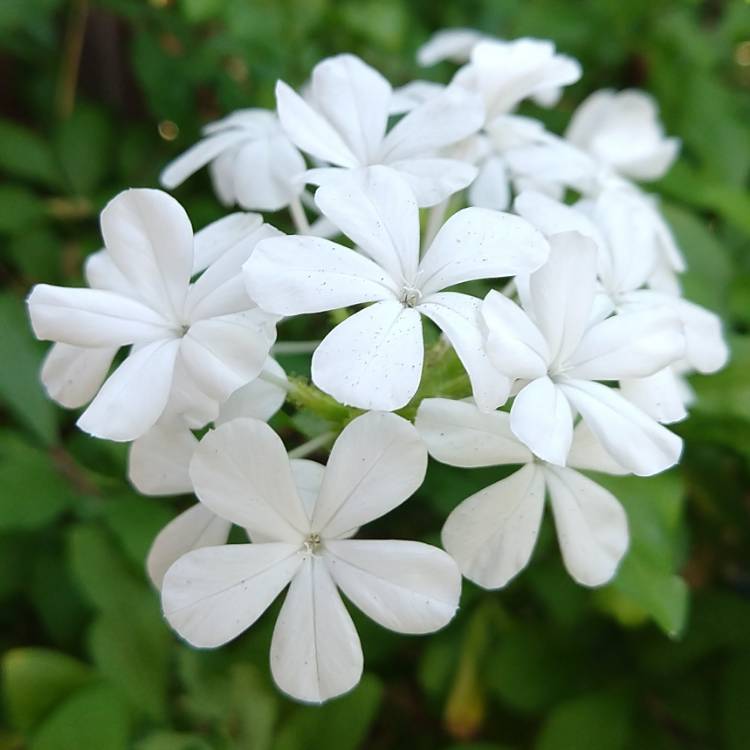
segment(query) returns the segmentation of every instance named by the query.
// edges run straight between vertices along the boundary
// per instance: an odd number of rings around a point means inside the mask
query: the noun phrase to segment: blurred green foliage
[[[744,0],[469,0],[437,3],[427,0],[3,0],[0,4],[0,285],[0,645],[3,651],[0,750],[221,750],[233,748],[264,750],[387,748],[474,750],[746,750],[750,745],[750,256],[750,5]],[[367,674],[355,692],[319,709],[294,705],[276,692],[269,678],[267,656],[274,610],[238,641],[215,653],[190,650],[169,633],[143,571],[143,558],[157,530],[189,501],[141,499],[125,484],[125,447],[91,440],[74,429],[74,417],[48,403],[37,380],[43,349],[29,334],[22,297],[34,282],[79,284],[83,258],[100,245],[96,217],[104,202],[127,186],[154,186],[160,167],[195,140],[203,123],[239,107],[273,105],[273,84],[279,76],[299,86],[317,60],[331,53],[354,50],[400,85],[417,76],[446,79],[450,66],[419,72],[413,62],[415,49],[435,28],[468,25],[499,36],[547,36],[583,63],[585,74],[554,112],[529,111],[560,129],[578,102],[594,88],[640,86],[657,96],[668,130],[685,141],[681,160],[659,186],[666,213],[690,262],[683,284],[689,297],[722,313],[730,336],[734,360],[721,374],[692,381],[698,397],[692,418],[676,428],[687,440],[681,469],[651,480],[601,479],[625,504],[633,533],[632,547],[615,582],[594,592],[579,588],[565,576],[550,529],[545,527],[531,567],[503,592],[485,593],[467,584],[458,620],[436,636],[419,639],[396,636],[355,615],[366,654]],[[444,518],[459,500],[499,477],[499,470],[461,471],[433,464],[421,493],[371,532],[434,541]],[[203,173],[176,192],[198,227],[222,215]],[[307,362],[292,357],[283,364],[304,375]],[[274,425],[283,432],[291,417],[282,413]],[[295,416],[296,430],[318,429]]]

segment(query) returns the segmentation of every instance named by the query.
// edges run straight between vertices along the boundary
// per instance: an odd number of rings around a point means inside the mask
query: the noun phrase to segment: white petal
[[[536,143],[512,149],[505,154],[510,169],[519,177],[525,177],[538,189],[543,189],[547,192],[546,187],[560,185],[569,186],[583,193],[588,193],[595,188],[599,167],[597,162],[584,152],[563,140],[547,135],[544,143]]]
[[[514,209],[521,216],[530,222],[548,237],[563,232],[575,231],[595,241],[600,250],[606,246],[600,231],[590,218],[582,211],[567,205],[544,194],[533,190],[525,190],[514,200]]]
[[[194,452],[189,471],[195,492],[201,501],[218,515],[247,529],[251,536],[259,535],[266,539],[298,543],[304,538],[309,522],[294,483],[285,447],[276,433],[266,424],[257,420],[241,418],[219,426],[205,435]]]
[[[57,342],[51,347],[44,360],[41,372],[41,380],[49,397],[66,408],[77,408],[89,402],[95,395],[105,380],[118,349],[114,348],[80,348]]]
[[[445,89],[444,85],[436,82],[416,79],[404,85],[394,89],[390,102],[389,109],[390,115],[400,115],[411,111],[428,100],[439,94]]]
[[[445,548],[457,562],[464,576],[482,587],[491,589],[503,587],[528,564],[537,539],[544,507],[545,487],[543,474],[535,464],[529,464],[507,478],[493,484],[466,499],[452,511],[442,530],[442,541]]]
[[[407,182],[415,197],[418,205],[422,207],[430,207],[442,202],[458,191],[462,190],[471,184],[477,175],[477,168],[471,164],[455,159],[431,157],[417,157],[390,162],[389,166],[398,172],[402,179]]]
[[[442,550],[430,545],[410,541],[332,540],[325,543],[324,559],[335,582],[352,602],[369,617],[384,627],[400,633],[419,634],[433,632],[445,626],[453,617],[458,607],[461,587],[461,576],[455,562]]]
[[[407,159],[436,152],[471,135],[480,129],[484,121],[484,109],[481,96],[457,86],[448,86],[435,96],[430,98],[407,114],[391,129],[382,145],[381,155],[384,161],[389,162]]]
[[[278,115],[284,130],[294,144],[303,151],[318,159],[338,165],[351,168],[358,165],[357,158],[332,125],[286,84],[282,81],[278,81],[276,87],[276,96]]]
[[[293,579],[274,629],[270,654],[271,672],[278,687],[295,699],[311,703],[320,703],[349,691],[360,681],[363,665],[363,656],[358,634],[322,558],[310,557],[304,563]]]
[[[573,417],[571,408],[565,395],[548,377],[541,377],[531,382],[522,389],[515,398],[510,413],[510,425],[513,432],[534,454],[545,461],[561,466],[565,466],[573,437]]]
[[[192,485],[188,470],[193,453],[198,443],[184,420],[178,418],[167,423],[159,422],[141,437],[135,440],[131,445],[128,458],[128,479],[138,491],[146,495],[171,495],[192,493]]]
[[[116,292],[122,295],[137,298],[137,294],[128,281],[118,268],[106,250],[100,250],[89,255],[86,259],[84,266],[84,276],[89,286],[93,289],[97,289]]]
[[[225,253],[246,237],[254,232],[262,223],[262,216],[256,213],[240,212],[234,212],[210,224],[195,234],[194,241],[194,259],[192,273],[196,274],[204,270]]]
[[[325,466],[308,459],[291,459],[290,463],[295,485],[308,518],[312,519],[313,514],[323,481],[325,473]]]
[[[679,461],[682,445],[682,440],[629,402],[615,390],[601,384],[584,381],[571,381],[561,387],[573,406],[581,415],[606,449],[621,466],[639,476],[649,476],[665,470]]]
[[[483,412],[474,403],[440,398],[427,398],[420,403],[415,422],[415,426],[426,444],[430,455],[437,460],[450,465],[468,468],[529,462],[533,459],[530,451],[514,436],[510,429],[508,413],[499,411]]]
[[[572,468],[596,471],[614,475],[623,475],[629,473],[611,456],[585,421],[581,420],[574,428],[573,441],[568,458],[567,465]]]
[[[394,410],[405,406],[416,392],[421,378],[424,350],[420,314],[413,308],[405,307],[395,300],[379,302],[356,313],[342,322],[329,333],[314,352],[312,359],[312,379],[317,386],[344,404],[366,409]]]
[[[729,349],[723,335],[723,325],[720,317],[709,310],[684,299],[677,299],[675,303],[675,310],[683,322],[686,344],[685,358],[696,371],[706,374],[718,371],[726,364],[729,358]]]
[[[174,562],[190,551],[201,548],[225,544],[231,528],[231,523],[220,518],[198,502],[171,521],[159,532],[152,544],[147,557],[146,566],[150,580],[157,589],[161,588],[164,575]]]
[[[576,232],[566,232],[553,236],[550,241],[551,250],[548,262],[530,277],[530,290],[532,309],[528,310],[547,341],[551,357],[557,362],[564,362],[578,345],[588,324],[594,299],[596,276],[596,247],[593,241]]]
[[[492,411],[505,403],[510,392],[510,380],[493,366],[486,352],[484,327],[480,313],[482,301],[469,295],[452,292],[446,292],[430,295],[417,306],[418,311],[433,320],[447,337],[465,368],[471,382],[474,401],[483,411]]]
[[[686,418],[688,414],[680,382],[671,367],[667,367],[648,377],[643,378],[620,380],[620,391],[625,398],[651,417],[663,424],[669,424],[681,421]]]
[[[90,348],[116,347],[135,342],[151,341],[168,336],[170,329],[166,320],[148,307],[133,299],[114,292],[80,288],[67,288],[40,284],[35,286],[27,300],[33,330],[38,339],[65,343],[74,346]]]
[[[115,441],[131,441],[145,434],[156,422],[162,414],[169,398],[175,362],[179,347],[179,339],[153,342],[131,353],[106,381],[96,397],[77,421],[78,428],[94,436]]]
[[[270,605],[292,578],[303,560],[296,545],[275,543],[212,546],[194,550],[181,557],[166,571],[162,586],[162,605],[165,617],[173,628],[191,645],[201,648],[217,647],[231,640],[251,626]]]
[[[510,184],[504,159],[496,155],[486,160],[480,167],[478,176],[469,188],[468,203],[472,206],[502,211],[507,210],[510,202]]]
[[[240,240],[213,261],[189,289],[185,306],[186,319],[193,323],[202,319],[243,312],[256,306],[249,295],[242,272],[242,267],[262,240],[282,236],[279,231],[267,224],[263,224],[243,236]]]
[[[388,167],[374,166],[345,173],[337,179],[319,188],[315,195],[316,204],[327,218],[360,247],[362,251],[387,272],[398,286],[414,279],[419,257],[419,213],[413,193],[398,173]]]
[[[189,177],[214,159],[220,154],[235,146],[242,141],[248,139],[248,134],[242,130],[232,129],[212,135],[201,140],[168,164],[160,174],[159,181],[167,189],[174,189]]]
[[[181,316],[193,266],[193,233],[190,221],[182,206],[173,198],[162,191],[146,189],[131,189],[123,192],[111,200],[101,213],[101,229],[107,250],[118,268],[146,303],[166,315],[177,319]]]
[[[534,379],[546,375],[549,356],[547,343],[539,330],[523,309],[499,292],[491,290],[481,305],[481,314],[487,329],[486,349],[488,356],[498,371],[512,378]]]
[[[555,53],[554,45],[550,41],[528,38],[523,38],[508,42],[493,40],[481,40],[471,50],[471,66],[477,77],[478,84],[485,98],[488,122],[496,116],[509,112],[523,99],[540,92],[575,82],[581,75],[580,65],[573,59]]]
[[[219,411],[219,403],[211,398],[200,389],[194,379],[186,368],[183,357],[178,356],[175,366],[170,397],[162,419],[167,420],[175,418],[181,418],[193,429],[199,430],[217,418]]]
[[[515,274],[534,271],[546,260],[549,250],[548,244],[544,237],[525,220],[513,215],[480,208],[468,208],[455,213],[441,228],[420,264],[419,287],[425,295],[468,280],[511,276]]]
[[[343,534],[385,514],[402,503],[418,489],[424,479],[427,463],[427,451],[413,425],[402,418],[387,412],[370,412],[355,419],[342,431],[332,449],[323,482],[313,516],[312,528],[329,538]]]
[[[219,425],[240,417],[247,417],[267,421],[280,409],[286,399],[287,390],[272,382],[263,379],[263,372],[267,372],[276,379],[287,382],[286,374],[281,366],[273,358],[268,358],[259,377],[237,390],[221,405],[215,424]]]
[[[264,310],[279,315],[290,315],[326,311],[364,302],[393,298],[398,292],[392,281],[380,267],[361,254],[325,239],[307,236],[292,236],[263,240],[242,268],[249,296]]]
[[[684,354],[684,341],[682,325],[678,317],[669,309],[654,308],[647,310],[618,314],[594,325],[586,331],[579,345],[567,361],[566,375],[573,378],[587,380],[614,380],[622,378],[646,377],[677,361]]]
[[[187,370],[203,392],[218,402],[222,402],[238,389],[256,378],[260,373],[267,359],[270,348],[275,338],[275,328],[268,316],[257,310],[252,310],[199,321],[191,326],[181,342],[180,353]]]
[[[391,93],[391,86],[382,75],[354,55],[342,54],[324,60],[315,66],[312,75],[311,89],[314,101],[319,110],[333,126],[361,164],[371,163],[378,152],[386,129]]]
[[[417,61],[420,66],[428,67],[444,60],[449,60],[453,62],[464,62],[468,60],[472,49],[476,43],[482,39],[482,34],[475,30],[467,28],[449,28],[437,32],[424,44],[417,51]]]
[[[618,566],[628,547],[628,527],[626,514],[618,501],[609,491],[574,470],[546,467],[544,471],[550,496],[558,539],[566,568],[572,577],[579,583],[586,586],[599,586],[609,581],[615,574]]]
[[[260,139],[243,145],[239,148],[234,166],[234,187],[238,204],[248,209],[267,211],[275,211],[285,208],[301,191],[303,186],[298,177],[304,173],[306,165],[300,153],[284,134],[278,136]]]

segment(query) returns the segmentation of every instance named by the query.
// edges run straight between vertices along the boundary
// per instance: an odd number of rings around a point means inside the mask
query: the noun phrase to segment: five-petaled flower
[[[494,409],[506,401],[509,391],[509,380],[493,368],[487,358],[479,316],[480,299],[461,293],[441,290],[469,280],[511,276],[537,269],[548,256],[548,244],[541,234],[518,216],[473,207],[457,212],[444,224],[420,261],[419,252],[419,216],[416,202],[408,185],[390,168],[376,167],[319,188],[315,199],[322,213],[358,246],[360,253],[326,240],[309,237],[278,237],[260,243],[244,267],[250,296],[266,311],[284,316],[326,311],[361,303],[375,303],[344,320],[326,336],[312,357],[312,378],[316,385],[343,403],[367,409],[393,410],[405,406],[417,391],[422,371],[424,349],[421,316],[431,318],[449,339],[469,376],[476,401],[484,409]]]
[[[215,514],[246,529],[253,543],[205,547],[189,552],[169,567],[161,587],[164,612],[171,625],[192,645],[214,648],[234,638],[254,623],[288,584],[289,589],[274,629],[270,657],[272,674],[280,688],[301,701],[320,702],[350,690],[359,680],[364,662],[357,632],[337,590],[341,589],[359,609],[383,626],[402,633],[431,633],[449,622],[458,607],[461,574],[452,558],[440,549],[418,542],[351,539],[358,528],[402,504],[421,485],[427,466],[427,452],[413,425],[394,414],[371,412],[352,421],[336,440],[326,468],[309,460],[294,472],[280,438],[263,421],[236,419],[207,434],[201,442],[189,468],[198,498]],[[294,484],[302,473],[306,491]]]
[[[447,147],[469,136],[479,129],[484,119],[484,110],[479,95],[459,87],[450,87],[416,107],[386,133],[388,119],[392,112],[393,91],[387,79],[355,56],[346,54],[326,59],[314,68],[307,102],[282,81],[278,82],[276,91],[279,119],[288,136],[303,152],[332,166],[315,168],[306,173],[307,182],[322,184],[338,177],[343,171],[377,165],[387,165],[398,171],[413,189],[420,207],[434,205],[470,184],[476,175],[476,169],[465,161],[446,157],[442,152]]]
[[[195,244],[190,220],[178,202],[160,190],[134,189],[121,193],[102,211],[101,226],[106,248],[99,261],[109,274],[94,289],[78,289],[36,285],[27,302],[36,337],[61,343],[73,349],[58,350],[47,364],[47,378],[58,383],[76,375],[79,350],[109,351],[110,360],[121,346],[133,345],[127,357],[107,379],[78,421],[80,428],[93,435],[119,441],[132,441],[147,432],[163,414],[170,400],[187,388],[219,404],[260,373],[275,337],[275,318],[257,309],[245,291],[239,271],[258,241],[276,233],[255,215],[224,223],[201,244]],[[202,275],[192,284],[191,276],[202,269]],[[116,287],[107,282],[113,278],[119,280]],[[103,360],[96,376],[105,370]]]
[[[628,545],[627,519],[623,509],[611,492],[574,469],[590,470],[612,474],[626,473],[602,448],[584,422],[580,422],[575,430],[566,468],[538,460],[512,433],[508,412],[482,413],[473,403],[443,399],[426,399],[420,404],[416,424],[433,458],[449,465],[466,468],[521,464],[523,468],[467,498],[451,512],[442,530],[443,545],[456,561],[466,577],[484,588],[503,587],[526,566],[532,554],[541,524],[545,494],[549,496],[564,563],[571,576],[583,586],[600,586],[613,577]]]
[[[529,277],[527,289],[519,285],[523,308],[496,292],[489,292],[481,310],[489,332],[486,350],[499,371],[521,381],[510,412],[510,426],[516,436],[542,460],[565,467],[573,437],[574,409],[579,413],[612,456],[628,471],[645,476],[665,470],[679,460],[682,440],[637,408],[613,389],[597,381],[649,376],[681,357],[685,347],[680,319],[668,309],[658,308],[634,311],[598,321],[593,314],[596,289],[596,245],[577,231],[552,235],[549,261]]]

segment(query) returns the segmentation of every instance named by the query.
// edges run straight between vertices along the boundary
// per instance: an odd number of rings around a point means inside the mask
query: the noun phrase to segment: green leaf
[[[361,747],[381,702],[383,689],[381,683],[373,675],[364,675],[359,685],[347,695],[318,707],[298,707],[285,722],[274,743],[273,750],[305,750],[310,747],[331,748],[338,750],[356,750]]]
[[[561,703],[547,717],[534,746],[537,750],[620,750],[626,746],[630,732],[630,716],[631,708],[628,701],[622,696],[616,693],[595,693]]]
[[[722,370],[709,376],[695,376],[691,382],[697,394],[697,408],[703,413],[750,419],[750,379],[747,374],[750,370],[750,336],[733,336],[729,338],[730,352],[730,363]]]
[[[630,532],[631,544],[619,572],[611,585],[619,593],[629,598],[651,616],[670,637],[677,637],[684,627],[687,615],[688,591],[686,583],[674,573],[680,559],[682,538],[684,493],[680,476],[673,472],[647,478],[637,477],[596,477],[598,481],[618,498],[627,511]],[[629,612],[628,620],[637,621]]]
[[[0,233],[14,234],[37,223],[44,217],[46,210],[43,202],[29,189],[20,185],[0,185],[0,228]]]
[[[129,746],[129,728],[130,720],[126,705],[113,689],[104,684],[97,684],[78,691],[56,710],[42,725],[31,741],[28,750],[127,750]]]
[[[197,735],[167,731],[157,731],[139,742],[135,746],[135,750],[214,750],[205,740]]]
[[[112,537],[105,531],[93,525],[79,525],[71,531],[68,540],[68,551],[72,573],[81,591],[89,602],[100,611],[114,614],[121,617],[125,613],[129,613],[134,605],[152,596],[144,581],[136,576]]]
[[[723,747],[727,750],[746,750],[748,741],[750,737],[750,693],[747,688],[747,678],[750,673],[750,652],[733,655],[725,668],[721,684],[721,717],[723,729],[722,733],[724,741]]]
[[[0,169],[13,177],[37,182],[49,187],[55,187],[59,185],[60,175],[55,159],[54,154],[47,141],[32,131],[6,120],[0,119]]]
[[[729,256],[725,247],[706,221],[702,220],[692,213],[673,205],[666,204],[662,206],[665,217],[674,232],[675,238],[685,257],[689,269],[679,277],[686,297],[691,301],[716,311],[722,311],[726,308],[728,288],[733,272]]]
[[[2,665],[3,690],[9,718],[14,727],[23,731],[27,731],[38,725],[43,718],[69,695],[90,681],[93,674],[89,667],[66,654],[42,648],[18,648],[7,652],[3,658]]]
[[[0,367],[0,401],[15,414],[16,418],[46,444],[55,443],[57,430],[54,405],[46,397],[39,378],[42,356],[39,344],[34,340],[23,302],[16,297],[3,292],[0,296],[0,361],[7,363],[12,362],[12,366]]]
[[[90,634],[90,643],[92,655],[101,673],[109,678],[113,686],[120,689],[131,705],[154,719],[163,719],[166,712],[166,695],[170,638],[156,607],[146,606],[137,600],[129,603],[127,618],[121,613],[106,613],[99,616],[92,627]]]
[[[175,515],[170,505],[157,498],[144,498],[134,494],[112,498],[105,512],[105,520],[131,562],[137,567],[142,568],[151,545],[157,534]]]
[[[74,193],[81,195],[89,195],[101,182],[110,163],[110,153],[113,141],[110,122],[102,110],[89,106],[79,104],[72,116],[60,125],[56,137],[58,155],[67,179]]]
[[[38,450],[14,434],[0,431],[0,485],[4,489],[0,495],[0,531],[41,528],[55,520],[71,502],[71,491],[66,481],[54,466],[52,456]]]

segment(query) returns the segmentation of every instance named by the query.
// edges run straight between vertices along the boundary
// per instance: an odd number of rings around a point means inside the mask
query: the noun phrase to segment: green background
[[[135,750],[426,748],[570,750],[746,750],[750,745],[750,251],[750,6],[746,1],[526,0],[522,2],[406,0],[108,0],[1,0],[0,5],[0,518],[0,646],[3,652],[0,750]],[[687,441],[681,468],[657,478],[603,480],[626,505],[634,542],[615,583],[594,592],[577,587],[566,576],[548,522],[529,569],[502,592],[482,592],[467,583],[458,617],[444,632],[422,639],[393,635],[355,614],[366,656],[366,675],[355,692],[322,708],[300,707],[279,695],[270,682],[266,658],[276,606],[246,635],[217,652],[197,652],[182,646],[161,621],[157,596],[144,579],[143,560],[154,534],[190,500],[139,498],[124,481],[126,447],[89,439],[74,428],[75,417],[47,401],[37,379],[44,348],[31,338],[22,301],[33,282],[81,284],[81,260],[99,247],[96,215],[107,200],[126,186],[155,186],[159,167],[196,140],[201,125],[238,107],[271,105],[277,76],[299,86],[321,56],[354,50],[400,85],[418,75],[447,80],[449,64],[420,73],[413,62],[415,49],[437,28],[468,25],[502,37],[547,36],[583,63],[584,75],[553,112],[526,109],[559,130],[582,97],[599,87],[643,86],[659,99],[668,131],[684,139],[683,156],[656,189],[691,266],[683,281],[687,296],[723,315],[734,359],[719,375],[692,379],[699,398],[690,419],[675,428]],[[459,500],[500,476],[497,470],[459,471],[433,464],[423,490],[403,508],[374,525],[373,534],[434,541],[445,516]],[[222,214],[203,172],[176,192],[198,228]],[[307,428],[289,412],[274,421],[280,431]],[[284,362],[304,373],[305,361]],[[270,219],[289,230],[285,215]]]

